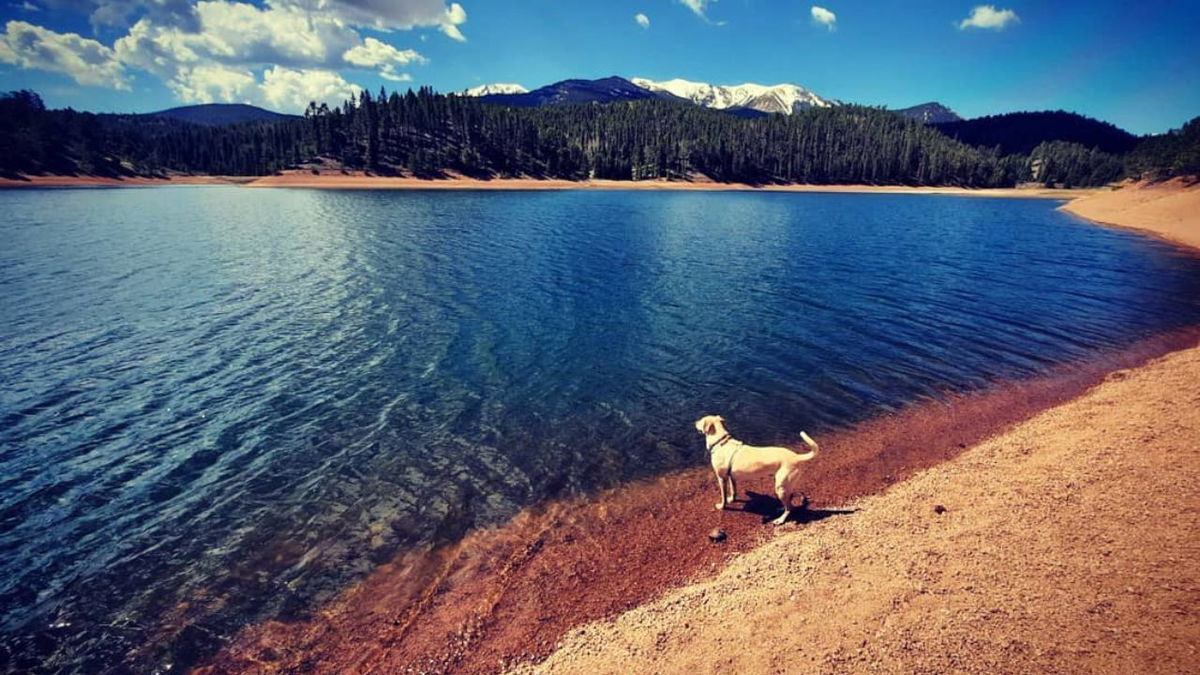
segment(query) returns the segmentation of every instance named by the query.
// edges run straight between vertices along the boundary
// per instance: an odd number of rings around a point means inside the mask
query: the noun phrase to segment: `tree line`
[[[288,169],[324,166],[392,175],[436,177],[452,172],[473,176],[635,180],[704,176],[720,182],[837,184],[848,183],[1001,187],[1030,182],[1069,186],[1101,185],[1127,174],[1126,156],[1067,141],[1044,141],[1025,153],[1003,152],[1002,146],[977,146],[952,138],[937,129],[879,108],[854,106],[812,109],[789,116],[743,118],[681,102],[657,100],[520,108],[490,104],[468,97],[442,95],[425,86],[415,91],[363,93],[337,106],[310,104],[303,118],[219,126],[205,126],[154,116],[93,114],[71,110],[47,110],[35,93],[23,91],[0,96],[0,172],[10,175],[38,173],[84,173],[106,175],[162,175],[167,172],[225,175],[267,175]],[[1129,156],[1138,158],[1140,168],[1167,156],[1188,156],[1176,146],[1194,141],[1194,133],[1140,152],[1152,139],[1142,142]]]

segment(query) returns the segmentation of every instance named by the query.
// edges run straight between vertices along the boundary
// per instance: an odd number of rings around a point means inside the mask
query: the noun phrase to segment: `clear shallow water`
[[[1200,261],[1151,240],[1082,223],[1042,201],[891,195],[603,192],[413,192],[299,191],[180,187],[152,190],[0,191],[0,627],[0,667],[93,672],[119,668],[132,650],[167,626],[190,625],[162,649],[137,656],[136,670],[189,662],[248,620],[296,614],[408,545],[456,538],[471,527],[501,521],[532,501],[572,494],[703,461],[703,448],[689,424],[699,413],[722,412],[748,440],[770,442],[859,420],[922,398],[1032,374],[1159,331],[1200,322]]]

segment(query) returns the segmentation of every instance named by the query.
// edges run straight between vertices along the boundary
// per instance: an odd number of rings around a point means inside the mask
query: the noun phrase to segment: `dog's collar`
[[[731,435],[729,433],[725,433],[721,438],[708,447],[708,451],[711,453],[714,449],[722,445],[727,442],[731,439]]]

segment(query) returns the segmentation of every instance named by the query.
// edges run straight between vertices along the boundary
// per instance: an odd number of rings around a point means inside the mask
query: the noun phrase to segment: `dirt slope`
[[[1045,412],[877,496],[857,501],[854,515],[812,522],[736,558],[713,580],[682,588],[610,620],[592,623],[569,633],[536,672],[620,673],[629,672],[897,672],[1184,673],[1200,668],[1200,347],[1166,356],[1142,368],[1117,372],[1083,397]]]

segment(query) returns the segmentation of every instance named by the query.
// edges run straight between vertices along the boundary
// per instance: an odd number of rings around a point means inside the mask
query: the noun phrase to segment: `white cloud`
[[[342,60],[351,65],[369,68],[379,67],[379,76],[392,81],[411,81],[412,77],[405,73],[396,72],[396,66],[404,66],[414,62],[419,63],[426,63],[427,59],[413,49],[400,50],[391,45],[368,36],[363,43],[348,50],[342,55]]]
[[[440,26],[440,30],[449,37],[457,41],[464,42],[467,40],[457,26],[465,22],[467,18],[466,13],[462,6],[457,3],[453,3],[444,11],[444,20]]]
[[[190,32],[174,26],[156,23],[144,17],[131,27],[128,35],[116,41],[116,53],[124,63],[162,75],[172,74],[178,65],[191,65],[209,61],[229,65],[247,65],[266,64],[304,67],[338,65],[342,54],[360,43],[358,34],[343,23],[329,16],[310,15],[297,9],[269,6],[263,9],[244,3],[215,0],[196,4],[201,30]]]
[[[73,33],[59,33],[21,21],[12,20],[6,24],[5,32],[0,34],[0,62],[14,64],[27,69],[36,69],[62,73],[71,77],[81,85],[105,87],[129,91],[130,87],[123,67],[116,57],[114,51],[101,43]]]
[[[160,77],[182,102],[247,101],[275,106],[304,106],[313,98],[334,102],[361,89],[336,72],[344,68],[369,69],[393,83],[413,81],[406,68],[427,63],[427,59],[415,50],[394,46],[388,36],[366,37],[360,34],[361,27],[388,33],[423,28],[435,29],[460,42],[466,39],[459,28],[468,20],[462,4],[437,0],[217,0],[42,0],[57,9],[88,13],[94,25],[132,22],[127,32],[110,46],[73,34],[65,35],[23,22],[10,22],[8,32],[0,35],[0,61],[69,74],[82,84],[129,89],[126,68],[146,71]]]
[[[40,8],[27,0],[26,0],[21,4],[21,9],[26,11],[35,12],[40,11]]]
[[[181,102],[193,103],[230,102],[255,103],[259,97],[259,86],[254,76],[249,70],[229,68],[215,64],[206,64],[193,67],[181,68],[167,84]]]
[[[816,23],[826,26],[831,31],[835,30],[836,26],[836,15],[831,11],[822,7],[813,5],[810,10],[812,18]]]
[[[721,25],[725,22],[713,22],[707,15],[708,6],[717,0],[677,0],[682,4],[692,11],[692,12],[705,21],[717,25]]]
[[[642,13],[636,13],[634,17],[635,22],[644,29],[648,29],[650,25],[650,21],[646,14]]]
[[[266,106],[279,110],[299,111],[306,107],[310,101],[322,102],[333,101],[340,101],[357,96],[362,88],[343,79],[338,73],[327,70],[308,69],[294,70],[276,66],[263,72],[262,99]]]
[[[994,5],[980,5],[973,8],[969,17],[959,22],[957,27],[961,30],[969,28],[986,28],[1000,30],[1012,23],[1017,23],[1021,20],[1014,11],[1010,9],[997,10]]]
[[[294,112],[303,110],[310,101],[337,103],[348,98],[357,97],[362,88],[345,80],[337,72],[318,69],[292,69],[276,66],[263,70],[261,81],[248,69],[208,64],[182,69],[166,83],[179,100],[186,103],[232,102],[255,104],[278,110]]]

